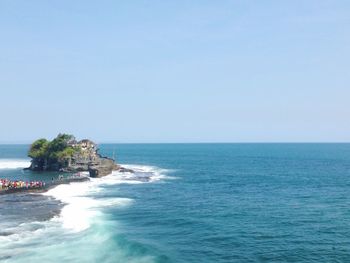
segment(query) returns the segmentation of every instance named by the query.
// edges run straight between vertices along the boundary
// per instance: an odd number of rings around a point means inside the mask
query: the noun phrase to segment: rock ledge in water
[[[91,177],[101,177],[110,174],[114,170],[124,171],[125,168],[120,167],[113,159],[101,156],[98,152],[98,146],[93,142],[86,139],[80,141],[76,141],[74,136],[65,134],[59,134],[54,140],[48,141],[45,139],[39,139],[32,144],[29,151],[28,156],[32,158],[31,165],[28,169],[34,171],[50,171],[75,172],[88,171]]]

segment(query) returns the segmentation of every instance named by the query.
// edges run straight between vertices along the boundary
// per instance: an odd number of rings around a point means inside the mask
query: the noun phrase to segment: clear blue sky
[[[325,0],[255,1],[207,1],[203,0],[183,1],[35,1],[0,0],[0,142],[29,142],[38,137],[52,138],[59,132],[73,133],[79,138],[88,137],[99,142],[277,142],[350,141],[350,1]]]

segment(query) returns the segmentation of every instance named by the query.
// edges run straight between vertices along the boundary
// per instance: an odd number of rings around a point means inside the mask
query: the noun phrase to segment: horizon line
[[[227,141],[209,142],[156,142],[111,142],[105,141],[107,142],[97,142],[97,144],[350,144],[350,141],[297,141],[245,141],[241,142]],[[0,145],[29,145],[32,143],[30,142],[1,142],[0,140]]]

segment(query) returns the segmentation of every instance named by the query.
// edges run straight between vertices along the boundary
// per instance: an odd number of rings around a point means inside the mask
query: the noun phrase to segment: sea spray
[[[59,217],[54,219],[62,222],[64,228],[67,228],[77,232],[85,230],[90,227],[92,220],[98,216],[101,216],[100,208],[108,206],[124,206],[131,203],[132,199],[122,198],[110,198],[98,199],[94,198],[101,190],[99,181],[104,179],[96,179],[90,181],[79,183],[74,183],[58,186],[44,194],[45,195],[52,196],[66,204],[63,208]]]
[[[25,159],[0,159],[0,169],[13,169],[26,168],[30,166],[30,161]]]
[[[70,262],[129,262],[142,263],[155,262],[154,257],[143,249],[135,249],[139,244],[128,241],[122,235],[118,234],[118,222],[110,219],[109,215],[105,213],[105,209],[124,209],[133,204],[134,200],[126,197],[118,197],[116,191],[111,192],[107,198],[108,190],[116,188],[106,188],[114,185],[129,184],[143,184],[159,180],[159,168],[144,166],[144,171],[138,167],[136,173],[123,173],[115,172],[102,178],[93,178],[89,181],[58,185],[42,195],[63,202],[63,207],[60,213],[48,221],[26,223],[11,229],[11,233],[5,237],[0,237],[2,243],[0,247],[0,258],[10,262],[27,262],[30,254],[30,262],[61,262],[62,258]],[[17,256],[12,256],[14,251]]]

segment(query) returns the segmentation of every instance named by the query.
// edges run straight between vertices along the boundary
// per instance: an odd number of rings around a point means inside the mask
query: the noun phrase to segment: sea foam
[[[58,251],[69,261],[80,262],[95,262],[99,261],[108,262],[154,262],[153,258],[148,255],[135,255],[135,251],[129,251],[125,246],[121,247],[114,242],[118,226],[118,222],[110,220],[109,214],[105,208],[123,208],[133,204],[134,200],[118,196],[118,188],[108,187],[112,185],[150,183],[160,179],[164,170],[155,167],[127,165],[127,168],[133,169],[136,173],[121,173],[116,171],[109,175],[101,178],[92,178],[88,181],[59,185],[42,194],[58,200],[64,204],[60,214],[48,221],[34,222],[29,222],[10,227],[5,227],[6,233],[0,237],[0,260],[5,259],[11,262],[25,262],[29,252],[32,261],[53,262],[59,262],[60,258],[51,257]],[[79,248],[79,253],[75,253],[75,248]]]
[[[105,198],[98,195],[103,189],[103,185],[134,184],[138,184],[156,181],[167,177],[161,174],[166,171],[157,167],[133,165],[122,165],[125,167],[133,170],[136,172],[134,173],[127,172],[123,173],[116,171],[109,175],[101,178],[90,178],[90,181],[59,185],[45,193],[43,195],[51,196],[65,204],[61,211],[60,216],[53,219],[55,221],[61,222],[63,227],[72,231],[77,232],[83,231],[89,228],[95,222],[98,217],[103,217],[103,213],[101,212],[101,208],[108,207],[121,207],[129,205],[134,201],[128,198],[113,197]]]
[[[96,194],[102,190],[98,186],[98,183],[94,180],[90,180],[92,181],[78,183],[64,184],[58,186],[43,194],[51,196],[61,201],[66,204],[62,209],[59,217],[55,218],[52,220],[62,222],[63,228],[69,229],[75,232],[79,232],[88,229],[91,225],[95,218],[102,215],[100,208],[110,206],[125,206],[132,202],[132,199],[122,198],[96,198]]]
[[[30,166],[30,162],[29,160],[21,159],[0,159],[0,169],[14,169],[25,168]]]

